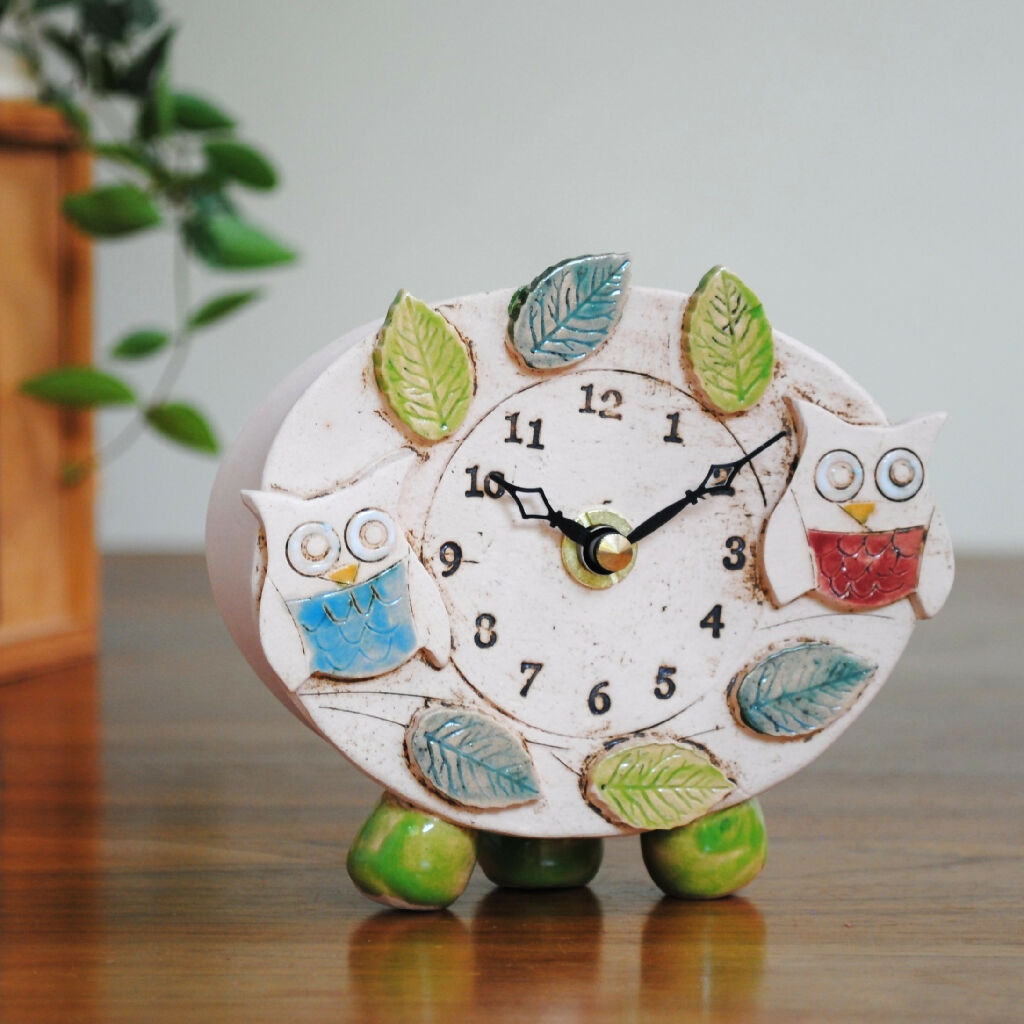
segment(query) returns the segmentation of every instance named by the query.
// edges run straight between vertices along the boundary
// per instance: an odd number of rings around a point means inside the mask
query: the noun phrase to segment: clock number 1
[[[478,648],[486,649],[494,646],[498,639],[498,635],[495,629],[496,617],[489,613],[482,613],[476,617],[475,624],[477,628],[474,637],[474,642]]]
[[[506,415],[505,419],[509,424],[509,436],[505,438],[505,443],[523,444],[523,440],[518,434],[518,428],[519,412],[513,412]],[[545,446],[541,443],[540,439],[542,424],[542,420],[539,418],[528,422],[532,432],[532,440],[525,446],[530,449],[542,450]]]
[[[526,675],[526,680],[520,691],[520,696],[527,697],[530,688],[543,667],[543,663],[537,663],[524,661],[521,662],[520,671]]]
[[[713,639],[718,639],[724,627],[721,616],[722,614],[722,604],[715,604],[708,612],[700,622],[700,627],[704,629],[711,629]]]

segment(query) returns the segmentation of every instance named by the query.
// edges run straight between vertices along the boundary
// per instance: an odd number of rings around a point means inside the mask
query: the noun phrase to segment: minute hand
[[[667,523],[686,507],[697,504],[700,499],[709,495],[731,495],[735,494],[732,483],[741,469],[769,447],[789,434],[789,430],[783,430],[755,449],[736,461],[729,463],[711,465],[701,483],[693,490],[687,490],[683,497],[662,509],[644,521],[628,535],[627,540],[634,544],[646,537]]]

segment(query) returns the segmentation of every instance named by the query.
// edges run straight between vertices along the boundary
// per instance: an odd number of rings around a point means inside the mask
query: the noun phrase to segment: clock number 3
[[[489,613],[482,613],[475,618],[476,631],[474,635],[474,642],[478,648],[485,649],[492,647],[497,641],[498,635],[495,629],[496,623],[496,617]]]
[[[585,414],[598,414],[600,418],[622,420],[622,414],[616,411],[622,404],[623,400],[622,393],[615,389],[608,389],[600,395],[601,409],[595,409],[593,404],[594,394],[594,384],[581,385],[581,390],[585,395],[583,405],[578,411]]]
[[[726,569],[733,570],[738,570],[743,568],[746,563],[745,546],[746,548],[745,540],[739,536],[732,536],[727,539],[725,546],[730,554],[722,559],[722,563]]]

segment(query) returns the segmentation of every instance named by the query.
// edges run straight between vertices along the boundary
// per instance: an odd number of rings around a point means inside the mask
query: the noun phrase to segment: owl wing
[[[918,618],[929,618],[937,614],[945,602],[952,586],[954,575],[954,563],[951,538],[941,513],[935,508],[928,528],[916,590],[911,599]]]
[[[435,668],[442,668],[449,662],[451,647],[451,630],[449,616],[436,583],[416,557],[409,554],[409,577],[408,581],[413,621],[419,644]]]
[[[780,607],[797,599],[815,586],[815,574],[803,520],[793,490],[788,489],[773,511],[768,521],[762,545],[761,558],[762,578],[769,586],[774,603]]]

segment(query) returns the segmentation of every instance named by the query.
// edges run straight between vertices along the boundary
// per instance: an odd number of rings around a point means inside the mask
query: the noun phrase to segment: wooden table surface
[[[0,1019],[6,1022],[299,1021],[731,1021],[1010,1022],[1024,1020],[1024,793],[1022,640],[1024,564],[964,560],[950,604],[938,621],[921,625],[891,681],[854,727],[811,767],[763,797],[772,850],[764,873],[741,897],[698,905],[664,900],[645,874],[636,840],[609,841],[604,868],[589,889],[542,895],[494,890],[478,871],[453,911],[437,914],[390,913],[360,897],[345,875],[344,852],[378,790],[278,705],[238,656],[214,611],[200,559],[120,557],[106,560],[104,653],[100,663],[0,686]]]

